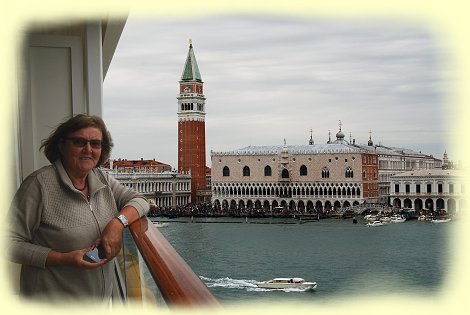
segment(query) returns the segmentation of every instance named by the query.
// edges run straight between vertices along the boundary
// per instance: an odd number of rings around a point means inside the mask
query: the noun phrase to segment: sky
[[[193,47],[204,85],[206,100],[206,141],[207,165],[211,166],[210,151],[228,151],[252,145],[282,145],[285,138],[287,145],[308,144],[311,129],[315,144],[326,143],[330,131],[333,141],[340,122],[346,140],[355,139],[357,144],[366,144],[371,135],[374,144],[412,149],[441,159],[445,150],[452,157],[449,141],[452,137],[451,121],[456,114],[449,104],[449,91],[452,81],[449,69],[451,62],[439,38],[423,25],[401,20],[322,18],[305,18],[276,15],[217,15],[191,19],[187,18],[143,19],[130,14],[104,82],[103,101],[103,116],[114,139],[113,159],[154,159],[177,167],[177,99],[179,83],[189,48],[188,39],[192,39]]]

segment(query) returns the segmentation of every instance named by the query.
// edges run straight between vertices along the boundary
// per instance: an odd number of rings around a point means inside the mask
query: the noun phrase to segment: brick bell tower
[[[205,140],[205,97],[203,93],[203,84],[194,53],[191,38],[189,41],[189,49],[181,78],[179,82],[178,111],[178,172],[191,173],[191,203],[203,202],[204,198],[202,194],[198,196],[197,192],[206,189],[206,163]]]

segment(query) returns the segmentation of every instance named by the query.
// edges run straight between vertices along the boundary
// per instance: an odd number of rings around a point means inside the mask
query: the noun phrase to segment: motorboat
[[[153,221],[153,225],[156,227],[161,228],[161,227],[165,227],[169,226],[169,223],[167,222],[163,222]]]
[[[318,286],[316,282],[310,282],[303,280],[305,279],[294,277],[296,278],[275,278],[271,280],[256,282],[256,284],[259,288],[272,289],[298,289],[305,290],[314,289]]]
[[[424,215],[425,214],[421,215],[418,217],[418,221],[431,221],[433,219],[432,216]]]
[[[381,212],[383,211],[374,211],[373,213],[365,215],[364,218],[364,220],[371,222],[375,221],[379,221],[381,217],[382,217],[386,216]]]
[[[366,226],[371,227],[382,226],[387,224],[378,220],[375,221],[372,221],[367,223]]]
[[[391,217],[387,216],[383,216],[379,218],[379,221],[383,222],[387,223],[385,222],[389,222],[391,221]]]
[[[378,215],[371,215],[373,214],[364,216],[364,218],[365,220],[370,222],[375,221],[376,221],[380,218],[379,217]]]
[[[439,219],[435,219],[431,220],[431,223],[446,223],[451,221],[451,219],[449,218],[437,218]]]
[[[391,217],[390,222],[393,223],[402,223],[406,221],[406,218],[400,215],[395,215]]]

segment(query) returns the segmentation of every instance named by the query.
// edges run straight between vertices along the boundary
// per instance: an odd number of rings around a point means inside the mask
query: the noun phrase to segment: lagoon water
[[[365,221],[359,220],[359,224],[353,224],[351,220],[327,219],[316,222],[308,222],[291,219],[251,219],[229,218],[194,218],[193,222],[189,219],[173,220],[168,227],[160,228],[161,232],[223,304],[251,301],[296,300],[324,303],[345,298],[390,294],[397,295],[432,295],[438,293],[444,281],[449,264],[449,233],[453,223],[437,224],[419,221],[410,221],[378,227],[365,227]],[[315,291],[281,290],[269,290],[257,288],[254,282],[279,277],[295,277],[317,282],[318,286]]]

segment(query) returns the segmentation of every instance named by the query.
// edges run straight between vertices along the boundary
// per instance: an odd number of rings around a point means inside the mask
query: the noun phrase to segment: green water
[[[431,295],[440,291],[449,263],[449,233],[454,223],[436,224],[419,221],[410,221],[378,227],[366,227],[364,220],[354,225],[351,220],[327,219],[317,222],[300,223],[292,219],[254,219],[250,220],[225,218],[213,219],[197,219],[191,223],[189,218],[184,222],[172,221],[168,227],[160,228],[161,232],[214,293],[222,303],[236,303],[241,301],[293,299],[318,303],[354,296],[370,296],[387,294],[402,295]],[[317,282],[318,286],[315,291],[283,290],[269,290],[257,288],[254,283],[261,280],[294,276]]]

